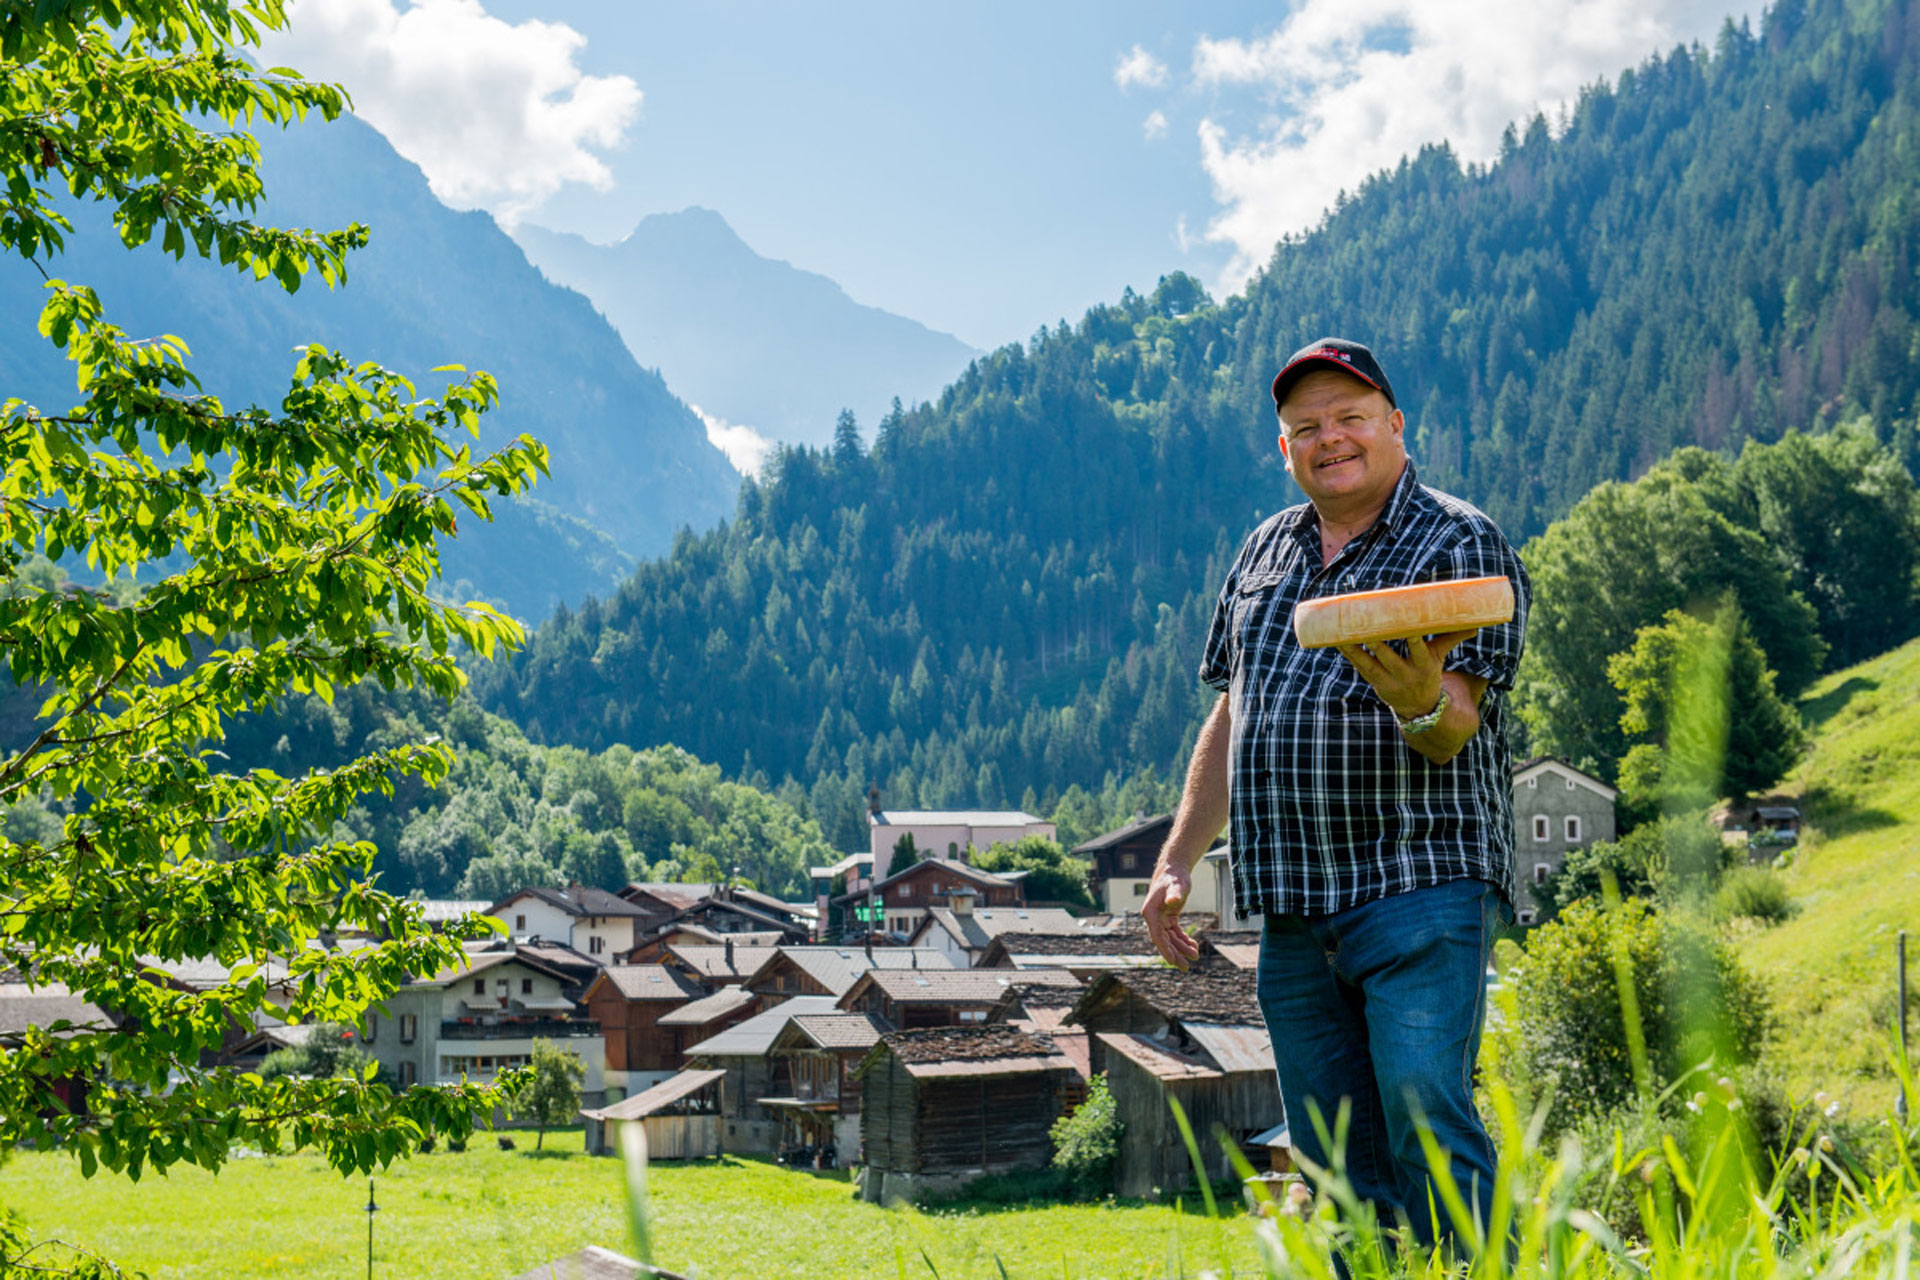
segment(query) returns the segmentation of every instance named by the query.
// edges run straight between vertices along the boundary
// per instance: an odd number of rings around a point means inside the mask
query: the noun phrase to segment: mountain
[[[717,213],[698,207],[646,217],[627,237],[609,246],[523,223],[514,233],[527,255],[551,280],[586,294],[607,315],[641,363],[658,368],[676,390],[710,415],[752,428],[770,441],[827,445],[843,407],[868,424],[878,420],[895,396],[910,404],[932,397],[980,353],[962,342],[905,318],[852,301],[831,279],[756,254]]]
[[[57,275],[96,287],[111,319],[134,334],[174,333],[186,338],[203,385],[230,405],[279,403],[294,365],[293,346],[316,341],[405,372],[429,396],[445,379],[429,370],[451,362],[488,370],[500,380],[501,405],[482,419],[482,444],[496,444],[524,431],[547,443],[553,475],[536,488],[530,505],[500,504],[501,522],[492,528],[474,522],[448,550],[446,576],[535,620],[561,601],[612,588],[639,557],[665,553],[681,528],[709,529],[734,505],[739,476],[707,439],[704,426],[655,373],[642,368],[586,299],[545,279],[486,214],[451,212],[434,198],[421,174],[368,125],[347,118],[260,135],[268,203],[256,217],[286,225],[334,228],[359,220],[371,229],[371,243],[350,258],[348,283],[330,291],[315,278],[295,295],[192,257],[178,263],[152,246],[129,252],[92,209],[78,209],[68,251],[52,262]],[[73,372],[34,330],[42,288],[29,263],[0,263],[0,386],[43,406],[73,403]]]
[[[1366,182],[1309,234],[1285,240],[1244,294],[1217,305],[1183,275],[977,361],[934,401],[883,419],[873,448],[790,453],[743,494],[733,521],[644,566],[613,596],[555,616],[520,658],[478,674],[483,698],[541,740],[589,746],[673,742],[725,768],[802,780],[827,837],[854,848],[869,781],[894,805],[1042,805],[1072,786],[1176,767],[1210,698],[1192,674],[1225,565],[1255,522],[1299,497],[1279,465],[1267,382],[1289,351],[1327,332],[1371,340],[1395,382],[1421,478],[1485,507],[1517,541],[1538,533],[1599,483],[1636,476],[1684,443],[1720,451],[1853,419],[1913,468],[1920,335],[1920,4],[1913,0],[1779,0],[1757,33],[1729,23],[1711,51],[1681,47],[1586,91],[1557,135],[1540,117],[1514,130],[1499,160],[1481,168],[1435,146]]]

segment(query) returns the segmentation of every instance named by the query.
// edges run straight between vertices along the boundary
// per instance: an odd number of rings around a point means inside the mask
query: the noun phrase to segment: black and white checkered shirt
[[[1530,601],[1530,582],[1513,548],[1489,517],[1463,501],[1420,485],[1409,461],[1381,518],[1322,568],[1318,517],[1310,503],[1292,507],[1263,522],[1249,537],[1223,585],[1200,670],[1201,679],[1231,697],[1230,827],[1237,906],[1242,914],[1326,914],[1392,894],[1462,878],[1485,879],[1512,899],[1515,887],[1509,751],[1502,732],[1504,693],[1514,683]],[[1436,766],[1411,749],[1391,710],[1337,649],[1304,649],[1291,628],[1294,606],[1306,599],[1434,581],[1505,575],[1516,588],[1514,621],[1483,629],[1451,652],[1444,666],[1487,679],[1479,729],[1454,758]]]

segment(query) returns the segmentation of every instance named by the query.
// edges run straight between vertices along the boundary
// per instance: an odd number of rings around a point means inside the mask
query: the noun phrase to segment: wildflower
[[[1790,1156],[1791,1162],[1796,1166],[1805,1166],[1811,1158],[1811,1154],[1806,1147],[1801,1146],[1793,1149]]]
[[[1831,1136],[1823,1134],[1818,1140],[1818,1147],[1823,1152],[1831,1152],[1834,1148],[1834,1144]]]

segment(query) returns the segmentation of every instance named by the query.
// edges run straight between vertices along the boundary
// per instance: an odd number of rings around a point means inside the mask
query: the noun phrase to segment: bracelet
[[[1438,699],[1431,711],[1409,719],[1401,719],[1396,715],[1401,731],[1409,737],[1420,735],[1434,728],[1440,721],[1449,704],[1449,697],[1444,685],[1440,691]]]

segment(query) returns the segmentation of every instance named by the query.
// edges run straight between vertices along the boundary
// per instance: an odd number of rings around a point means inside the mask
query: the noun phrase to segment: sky
[[[1752,0],[1315,0],[1260,4],[1236,0],[1051,0],[1035,4],[914,5],[841,0],[829,5],[728,0],[294,0],[290,31],[270,38],[267,59],[346,85],[358,112],[422,169],[447,204],[614,242],[646,215],[698,205],[718,211],[757,252],[833,278],[853,297],[991,349],[1184,269],[1220,298],[1243,287],[1283,234],[1310,229],[1340,192],[1429,142],[1448,141],[1465,160],[1490,160],[1508,123],[1544,110],[1551,121],[1582,87],[1684,41],[1709,43],[1726,18],[1760,19]]]

